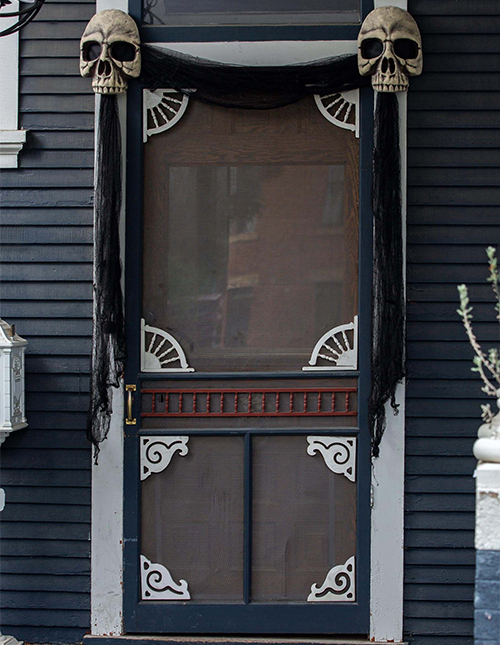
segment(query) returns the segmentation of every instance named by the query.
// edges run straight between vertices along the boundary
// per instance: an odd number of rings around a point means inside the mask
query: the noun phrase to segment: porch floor
[[[131,635],[111,637],[95,636],[88,635],[84,637],[84,645],[194,645],[387,645],[387,643],[372,641],[367,638],[333,637],[300,637],[286,636],[274,637],[270,636],[262,637],[236,637],[214,636],[189,636]],[[402,642],[397,645],[408,645]]]

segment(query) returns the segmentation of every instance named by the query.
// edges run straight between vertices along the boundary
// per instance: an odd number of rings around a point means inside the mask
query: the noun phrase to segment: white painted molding
[[[401,642],[402,636],[404,445],[404,386],[398,386],[397,399],[400,404],[400,414],[395,418],[389,408],[387,416],[388,427],[384,436],[380,458],[375,460],[372,475],[372,492],[373,502],[371,536],[371,560],[370,641],[380,643]],[[93,466],[92,551],[92,635],[118,635],[122,633],[122,557],[117,558],[116,537],[122,539],[123,509],[122,503],[123,449],[121,442],[111,449],[111,439],[123,435],[124,409],[123,402],[115,404],[111,423],[117,435],[111,433],[101,447],[99,466]],[[331,42],[327,41],[302,42],[287,41],[251,43],[162,43],[164,47],[225,62],[260,65],[310,61],[318,58],[357,52],[356,41]],[[406,93],[397,97],[400,101],[403,204],[406,196],[406,113],[401,102],[406,100]],[[112,8],[127,10],[127,0],[98,0],[97,11]],[[123,139],[122,156],[126,159],[126,102],[119,99]],[[110,498],[110,481],[103,477],[95,477],[96,470],[109,471],[115,480],[113,484],[121,499]],[[106,576],[96,568],[101,562],[107,563]],[[107,525],[114,536],[112,540],[107,540]],[[406,9],[406,2],[392,2],[397,6]],[[116,483],[116,477],[121,477],[120,483]]]
[[[92,464],[92,512],[91,535],[91,636],[119,636],[124,634],[123,615],[123,454],[124,405],[123,388],[113,390],[113,407],[110,428],[106,441],[100,443],[99,465]],[[121,259],[124,266],[125,262],[124,256],[126,184],[123,180],[125,175],[127,146],[126,132],[127,116],[126,95],[117,96],[122,137],[122,206],[120,218]],[[128,13],[128,0],[97,0],[96,12],[108,9],[120,9]],[[100,96],[95,96],[95,135],[96,133]]]
[[[404,521],[404,470],[405,448],[405,408],[406,384],[398,384],[396,392],[396,401],[399,405],[399,412],[396,416],[388,403],[386,407],[387,425],[380,448],[380,456],[373,460],[371,484],[372,490],[370,592],[370,639],[377,642],[400,643],[403,638]],[[406,208],[407,148],[407,92],[397,93],[400,117],[400,136],[402,195],[403,243],[403,275],[406,276]]]
[[[481,550],[500,550],[500,463],[485,463],[478,464],[476,471],[476,511],[475,544],[476,549]],[[500,444],[500,440],[490,440],[495,441]]]
[[[0,94],[0,169],[18,168],[18,155],[26,140],[26,131],[18,130],[19,86],[19,32],[0,38],[0,59],[3,63],[0,67],[0,86],[2,90]],[[4,12],[15,12],[19,10],[19,2],[16,0],[6,7]],[[2,18],[2,30],[15,23],[17,18]]]
[[[358,316],[354,316],[354,322],[338,326],[325,333],[317,342],[311,354],[309,365],[302,368],[303,371],[320,371],[357,370],[358,344]],[[352,332],[353,339],[351,344],[346,332]],[[318,365],[318,360],[326,361],[326,364],[322,364]]]
[[[188,454],[188,446],[189,436],[147,436],[140,439],[140,477],[141,481],[145,480],[152,474],[161,472],[167,468],[176,452],[179,452],[180,456],[184,456]]]
[[[91,630],[93,635],[120,636],[123,632],[122,599],[123,537],[123,431],[124,420],[122,414],[124,407],[123,384],[120,389],[112,389],[113,397],[113,412],[109,432],[106,440],[101,443],[98,464],[92,466],[91,567]]]
[[[0,169],[17,168],[18,166],[18,155],[26,141],[26,130],[0,130]]]
[[[352,482],[356,482],[356,443],[357,441],[355,437],[308,436],[307,441],[309,444],[307,448],[307,454],[313,456],[318,453],[322,455],[326,465],[332,472],[343,475]]]
[[[374,8],[378,8],[384,6],[393,6],[398,7],[406,11],[408,10],[408,4],[407,0],[374,0]]]
[[[188,590],[188,583],[184,580],[180,580],[178,584],[174,581],[172,576],[166,567],[160,564],[149,561],[145,556],[140,555],[141,573],[141,596],[142,600],[160,600],[165,601],[172,600],[177,601],[190,599],[190,594]]]
[[[154,43],[155,47],[168,49],[220,62],[224,62],[241,65],[273,65],[285,65],[296,63],[308,62],[326,57],[357,53],[357,41],[262,41],[248,42],[244,41],[232,42],[174,42]]]
[[[355,579],[356,579],[355,564],[355,557],[351,556],[344,564],[333,567],[328,573],[323,584],[319,588],[315,583],[311,587],[311,592],[307,598],[308,602],[355,602],[356,598]]]

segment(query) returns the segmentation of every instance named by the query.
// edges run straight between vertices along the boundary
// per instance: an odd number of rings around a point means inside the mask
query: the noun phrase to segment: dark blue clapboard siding
[[[9,502],[3,514],[2,569],[4,631],[28,642],[78,642],[89,626],[90,452],[84,438],[90,339],[91,296],[93,129],[94,98],[87,82],[78,76],[78,39],[94,10],[94,2],[47,2],[34,23],[23,31],[21,42],[21,126],[29,130],[27,145],[20,156],[20,170],[2,172],[2,315],[31,340],[27,362],[27,405],[31,428],[11,437],[2,448],[2,481]],[[424,37],[425,75],[412,81],[409,97],[408,324],[409,379],[407,409],[405,632],[416,645],[471,645],[474,576],[472,446],[478,422],[479,406],[484,399],[470,370],[470,351],[456,314],[456,283],[472,284],[478,333],[482,340],[496,341],[496,326],[492,324],[491,293],[484,283],[484,246],[500,242],[498,207],[500,203],[500,76],[500,8],[497,0],[410,0],[410,11],[416,16]]]
[[[30,340],[26,364],[26,399],[29,428],[10,437],[2,447],[2,485],[6,491],[7,505],[2,515],[1,576],[2,630],[22,640],[36,643],[79,642],[90,626],[90,450],[85,438],[85,413],[87,405],[92,303],[91,281],[92,235],[93,135],[94,97],[88,83],[78,75],[79,37],[96,8],[93,2],[53,2],[48,0],[35,21],[21,33],[20,125],[29,131],[19,170],[2,172],[2,212],[1,317],[16,324],[18,332]]]
[[[456,284],[467,282],[476,305],[477,334],[484,343],[498,343],[498,330],[491,304],[491,290],[484,284],[487,273],[485,246],[500,243],[499,205],[500,127],[499,43],[500,6],[497,0],[470,1],[466,0],[410,0],[409,9],[419,24],[423,36],[424,54],[424,75],[411,81],[408,104],[408,362],[405,527],[405,634],[415,645],[471,645],[473,629],[474,553],[473,545],[474,495],[472,446],[480,420],[480,404],[486,402],[477,379],[470,370],[472,353],[456,313],[457,303]]]

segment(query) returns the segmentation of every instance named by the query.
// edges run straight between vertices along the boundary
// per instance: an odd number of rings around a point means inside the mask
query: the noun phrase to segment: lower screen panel
[[[208,602],[243,601],[243,513],[244,441],[242,437],[189,437],[187,454],[181,456],[181,452],[175,452],[166,468],[144,480],[142,486],[141,553],[151,561],[166,566],[175,581],[187,580],[191,601]]]
[[[244,436],[183,436],[141,437],[142,508],[141,515],[141,542],[142,566],[149,569],[147,580],[154,580],[152,573],[156,569],[162,570],[162,583],[142,591],[143,600],[188,600],[193,603],[242,603],[245,597],[256,603],[303,603],[319,601],[355,601],[354,593],[356,541],[357,489],[355,479],[356,457],[356,440],[351,438],[296,435],[253,436],[250,443],[251,459],[245,460]],[[156,593],[171,575],[174,588],[183,588],[183,595]],[[343,566],[338,594],[321,592],[340,570]],[[245,484],[250,493],[245,524]],[[251,463],[251,473],[245,473],[245,463]],[[250,547],[245,551],[245,533]],[[343,592],[351,586],[350,596]]]
[[[252,599],[260,602],[305,601],[308,597],[313,584],[322,585],[328,572],[334,566],[345,562],[356,553],[356,484],[341,474],[335,474],[327,467],[321,454],[310,455],[306,452],[308,445],[306,436],[260,437],[253,439]]]

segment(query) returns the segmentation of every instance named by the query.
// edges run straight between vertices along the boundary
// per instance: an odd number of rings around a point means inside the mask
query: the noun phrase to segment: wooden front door
[[[272,111],[228,110],[191,101],[184,116],[173,128],[156,132],[153,111],[146,115],[146,142],[131,147],[143,161],[129,168],[129,204],[127,238],[127,312],[129,347],[128,384],[134,388],[134,423],[126,425],[125,619],[128,632],[189,633],[368,633],[368,506],[369,442],[360,422],[360,397],[364,395],[358,364],[359,144],[352,131],[336,128],[321,116],[312,98]]]

